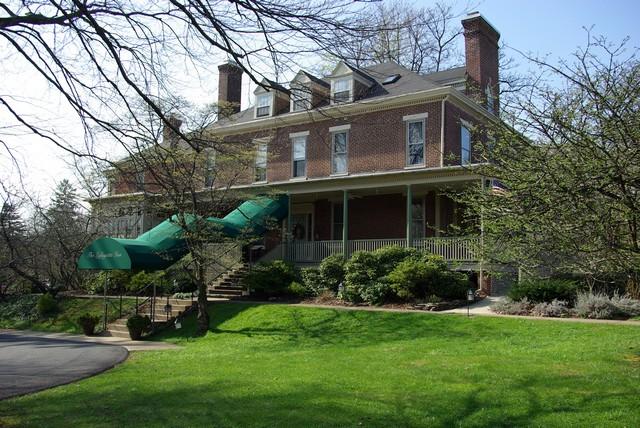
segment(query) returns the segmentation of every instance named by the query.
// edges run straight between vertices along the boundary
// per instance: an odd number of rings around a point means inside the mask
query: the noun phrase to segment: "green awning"
[[[134,269],[157,270],[165,269],[183,257],[188,251],[187,245],[184,238],[184,231],[179,225],[175,215],[135,239],[107,238],[99,238],[86,247],[78,261],[78,269],[111,270],[121,269],[126,270]],[[226,236],[234,238],[243,234],[250,235],[263,235],[268,228],[268,223],[271,219],[279,221],[286,217],[288,208],[288,201],[286,195],[277,198],[261,197],[245,202],[222,219],[211,217],[206,219],[217,231]],[[189,226],[199,219],[195,216],[191,216],[185,220]]]

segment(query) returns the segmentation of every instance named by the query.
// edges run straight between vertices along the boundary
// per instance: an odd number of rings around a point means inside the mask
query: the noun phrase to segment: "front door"
[[[292,224],[291,231],[293,240],[300,241],[310,241],[312,236],[311,225],[311,213],[301,213],[299,214],[293,214],[291,218],[292,220]]]

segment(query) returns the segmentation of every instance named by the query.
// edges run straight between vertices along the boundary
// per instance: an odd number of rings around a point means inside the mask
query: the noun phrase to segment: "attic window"
[[[381,83],[384,85],[386,85],[394,83],[399,80],[400,76],[401,78],[400,74],[396,74],[389,76]]]
[[[257,95],[256,112],[256,117],[262,117],[271,115],[271,111],[272,95],[269,93],[265,94]]]

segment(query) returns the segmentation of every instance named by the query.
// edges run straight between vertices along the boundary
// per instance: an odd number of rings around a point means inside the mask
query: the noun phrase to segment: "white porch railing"
[[[478,261],[477,255],[480,242],[480,237],[435,237],[414,239],[411,246],[441,256],[447,261],[471,262]],[[331,255],[343,253],[343,242],[339,240],[329,240],[325,241],[295,241],[288,244],[285,253],[285,259],[295,262],[305,262],[316,263]],[[394,239],[374,239],[352,240],[348,241],[348,256],[357,251],[372,251],[380,248],[394,245],[404,247],[406,246],[406,239],[402,238]]]

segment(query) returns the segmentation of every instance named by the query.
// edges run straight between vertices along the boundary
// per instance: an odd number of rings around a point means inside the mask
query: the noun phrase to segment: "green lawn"
[[[160,339],[185,345],[183,349],[132,354],[126,363],[102,375],[38,394],[0,402],[0,426],[95,427],[130,426],[180,427],[195,426],[241,427],[374,426],[389,427],[510,426],[640,426],[640,327],[483,317],[468,319],[464,316],[336,310],[273,305],[227,303],[212,305],[212,328],[205,338],[193,338],[194,318],[188,319],[182,330],[166,332]]]
[[[24,314],[30,312],[36,314],[35,306],[38,296],[28,296],[23,299],[22,310],[16,311],[14,304],[11,311],[8,306],[14,302],[0,302],[0,328],[25,329],[44,331],[74,333],[82,333],[82,329],[77,325],[76,320],[79,316],[87,312],[102,318],[104,313],[104,301],[100,298],[81,298],[59,297],[59,310],[53,316],[31,320],[21,318],[18,313]],[[108,320],[116,320],[119,315],[119,299],[109,299],[108,310]],[[134,309],[136,300],[124,298],[122,302],[123,312]],[[102,322],[95,329],[102,330]]]

